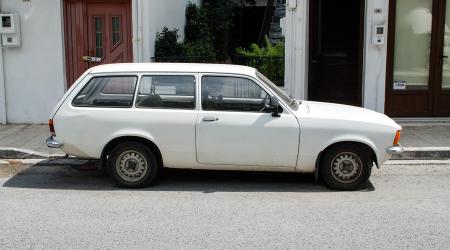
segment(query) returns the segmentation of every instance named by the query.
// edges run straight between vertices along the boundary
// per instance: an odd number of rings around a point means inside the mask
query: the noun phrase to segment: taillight
[[[398,130],[396,133],[393,144],[393,145],[397,146],[395,145],[399,145],[399,143],[401,135],[401,130]]]
[[[54,127],[53,119],[49,119],[48,123],[51,135],[53,136],[57,136],[56,135]]]

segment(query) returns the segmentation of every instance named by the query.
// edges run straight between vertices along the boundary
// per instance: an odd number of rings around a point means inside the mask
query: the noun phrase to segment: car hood
[[[302,101],[299,109],[297,112],[299,118],[304,117],[311,117],[328,119],[335,120],[341,120],[356,121],[366,123],[377,123],[377,124],[395,127],[400,130],[402,128],[397,123],[387,116],[383,114],[367,109],[353,106],[338,104],[321,102],[307,101]]]

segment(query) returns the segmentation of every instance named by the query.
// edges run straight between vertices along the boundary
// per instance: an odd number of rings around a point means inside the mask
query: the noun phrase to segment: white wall
[[[367,0],[366,5],[366,32],[365,55],[363,78],[363,95],[364,107],[375,110],[384,114],[385,96],[387,49],[387,35],[385,38],[385,46],[374,46],[372,42],[373,25],[386,25],[386,33],[387,33],[388,21],[388,0]],[[375,13],[375,9],[382,9],[381,13]]]
[[[184,34],[185,16],[185,9],[188,2],[199,4],[202,0],[132,0],[133,24],[133,53],[135,62],[149,62],[154,55],[154,44],[157,32],[160,32],[163,27],[166,26],[171,29],[176,28],[179,30],[180,40],[183,39]]]
[[[292,4],[288,6],[286,14],[286,22],[288,31],[286,34],[286,91],[292,95],[299,99],[308,99],[308,47],[309,6],[309,2],[314,0],[293,0],[287,2]],[[364,55],[363,76],[363,106],[384,113],[385,88],[387,45],[381,46],[374,46],[371,41],[372,37],[372,30],[374,25],[387,25],[388,7],[388,0],[366,0],[366,18]],[[377,14],[373,11],[378,8],[382,9],[382,14]],[[294,1],[296,5],[294,10],[293,6]]]
[[[58,0],[44,0],[24,2],[24,1],[1,0],[1,12],[17,12],[20,16],[22,44],[19,48],[4,48],[4,64],[6,96],[7,123],[46,123],[50,112],[56,104],[60,96],[62,96],[65,90],[64,56],[62,26],[61,7],[62,1]]]
[[[308,71],[308,43],[309,31],[308,27],[309,7],[309,0],[297,0],[295,1],[287,1],[286,20],[286,26],[285,39],[286,43],[285,64],[286,71],[285,72],[285,91],[300,100],[307,99]]]

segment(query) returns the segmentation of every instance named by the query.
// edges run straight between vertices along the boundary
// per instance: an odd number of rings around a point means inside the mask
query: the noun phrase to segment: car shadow
[[[178,192],[191,191],[207,193],[222,192],[336,192],[325,187],[324,183],[316,182],[313,174],[282,173],[266,172],[224,171],[194,170],[168,169],[164,169],[159,175],[154,185],[146,188],[138,189],[131,189],[134,191],[174,191]],[[34,165],[8,179],[2,186],[5,187],[43,189],[82,190],[108,190],[129,191],[129,189],[118,188],[108,176],[101,171],[97,170],[96,166],[56,166]],[[376,190],[369,180],[359,191],[364,192]]]

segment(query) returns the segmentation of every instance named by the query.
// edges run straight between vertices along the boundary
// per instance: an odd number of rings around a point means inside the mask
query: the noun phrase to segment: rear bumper
[[[392,154],[395,155],[403,153],[404,149],[403,150],[403,145],[402,147],[399,143],[399,145],[392,146],[387,148],[386,151],[388,154]]]
[[[58,148],[62,147],[63,144],[62,143],[55,140],[54,139],[51,135],[48,139],[47,137],[46,143],[49,148]]]

